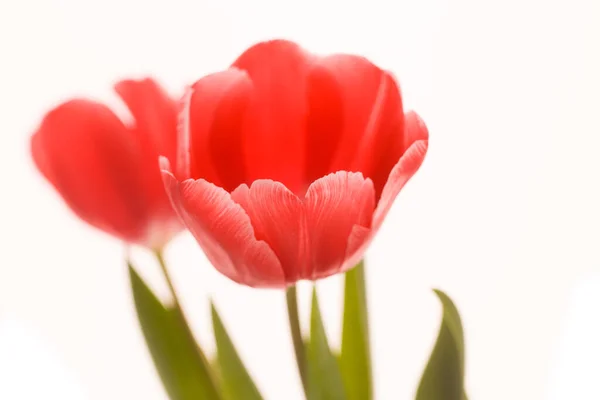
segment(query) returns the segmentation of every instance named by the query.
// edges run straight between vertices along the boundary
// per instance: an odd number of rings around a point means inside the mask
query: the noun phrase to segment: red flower
[[[253,46],[240,56],[228,70],[202,78],[189,91],[183,116],[177,169],[172,172],[167,159],[161,159],[165,187],[178,214],[200,244],[215,267],[234,281],[255,287],[282,287],[302,279],[318,279],[349,269],[360,259],[400,190],[422,163],[428,146],[428,132],[423,122],[414,112],[404,113],[400,92],[392,76],[361,57],[348,55],[314,56],[288,41],[270,41]]]
[[[115,84],[115,90],[125,102],[136,122],[126,126],[107,106],[88,100],[76,99],[63,103],[48,113],[31,139],[32,156],[38,169],[62,196],[65,201],[79,217],[90,224],[127,242],[140,244],[152,248],[160,248],[177,232],[183,228],[165,193],[158,164],[158,154],[171,158],[176,152],[177,105],[151,78],[139,81],[127,80]]]

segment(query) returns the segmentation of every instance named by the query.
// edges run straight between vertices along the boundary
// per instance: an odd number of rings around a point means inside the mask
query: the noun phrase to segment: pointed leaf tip
[[[200,348],[196,343],[179,309],[172,307],[165,307],[137,273],[131,262],[127,261],[133,298],[140,325],[148,348],[164,387],[171,400],[194,400],[198,399],[217,400],[221,399],[218,391],[214,384],[209,367]]]
[[[464,385],[464,336],[461,319],[458,310],[450,298],[442,290],[437,289],[433,290],[443,305],[442,321],[436,343],[422,377],[417,391],[416,400],[466,400]]]
[[[346,396],[343,382],[337,358],[331,351],[329,347],[320,311],[316,288],[313,287],[311,313],[310,339],[308,345],[307,357],[308,367],[308,400],[345,400]]]
[[[263,400],[259,392],[250,375],[247,371],[227,331],[213,301],[210,301],[213,327],[217,350],[217,359],[218,367],[222,388],[227,400]]]

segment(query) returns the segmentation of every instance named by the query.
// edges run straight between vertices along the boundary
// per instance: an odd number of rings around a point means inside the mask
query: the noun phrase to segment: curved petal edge
[[[274,288],[287,286],[281,265],[276,255],[266,242],[256,239],[249,216],[242,207],[233,200],[228,192],[202,179],[195,180],[191,179],[179,182],[172,173],[167,159],[161,156],[160,162],[165,189],[177,213],[205,252],[210,262],[223,274],[234,281],[253,287]]]

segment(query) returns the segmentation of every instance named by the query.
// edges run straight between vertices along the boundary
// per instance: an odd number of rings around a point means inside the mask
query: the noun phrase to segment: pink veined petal
[[[308,71],[315,57],[296,44],[285,40],[274,40],[260,43],[249,48],[233,63],[234,67],[247,71],[254,86],[254,99],[249,108],[245,128],[245,148],[247,173],[249,182],[260,179],[270,179],[281,182],[293,192],[298,194],[302,191],[305,169],[305,150],[306,84]]]
[[[410,138],[413,142],[392,170],[383,191],[373,215],[373,219],[371,229],[367,229],[359,225],[355,225],[348,240],[347,259],[343,266],[341,271],[343,272],[351,268],[358,263],[383,222],[395,199],[401,190],[411,177],[416,173],[423,161],[427,150],[428,142],[428,134],[426,126],[417,114],[413,112],[407,112],[404,138]]]
[[[404,154],[400,160],[393,169],[384,188],[373,217],[373,222],[372,226],[373,232],[376,232],[382,224],[383,220],[389,211],[395,199],[401,190],[411,177],[416,173],[423,161],[428,147],[428,141],[425,139],[414,142],[408,150]]]
[[[428,130],[424,122],[421,118],[416,112],[412,111],[408,111],[405,115],[405,129],[403,137],[403,153],[411,147],[414,142],[421,140],[428,140],[429,136]]]
[[[370,227],[375,205],[375,193],[372,181],[359,173],[341,171],[328,175],[316,181],[309,187],[305,199],[305,206],[307,227],[310,237],[310,262],[306,264],[312,269],[303,272],[303,277],[309,279],[316,279],[328,276],[338,272],[345,261],[348,245],[348,241],[355,225]]]
[[[299,279],[299,271],[306,264],[307,238],[303,215],[303,204],[301,200],[281,183],[268,180],[259,180],[253,182],[249,189],[248,185],[240,185],[231,195],[234,201],[242,206],[250,218],[257,239],[267,242],[280,261],[287,282],[294,282]]]
[[[349,237],[348,240],[346,252],[346,258],[339,272],[345,272],[355,266],[363,257],[365,252],[373,237],[373,230],[360,225],[354,225]]]
[[[255,287],[284,287],[286,283],[279,261],[266,242],[256,239],[249,217],[240,205],[234,202],[228,192],[202,179],[178,182],[171,172],[167,160],[161,157],[162,172],[166,190],[177,213],[204,250],[208,258],[215,268],[234,281]]]

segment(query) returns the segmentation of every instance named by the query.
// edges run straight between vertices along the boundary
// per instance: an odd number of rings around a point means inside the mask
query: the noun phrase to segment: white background
[[[121,244],[79,222],[32,167],[27,141],[46,109],[71,96],[84,95],[116,104],[110,86],[119,77],[154,75],[174,93],[203,74],[225,68],[247,45],[276,36],[291,39],[316,52],[351,52],[365,55],[399,77],[407,105],[420,113],[430,127],[430,150],[423,167],[401,194],[367,256],[377,399],[411,399],[438,328],[440,308],[430,289],[437,286],[451,294],[461,311],[466,331],[468,389],[472,400],[599,399],[600,315],[600,41],[600,3],[596,0],[533,0],[246,1],[1,0],[0,11],[0,399],[165,400],[134,316]],[[213,295],[242,355],[267,399],[300,399],[282,292],[252,290],[230,283],[211,268],[193,240],[184,233],[168,248],[168,259],[196,333],[209,352],[213,348],[206,300]],[[340,282],[336,277],[318,284],[331,342],[339,344]],[[153,259],[139,250],[136,259],[141,270],[160,293],[167,293]]]

